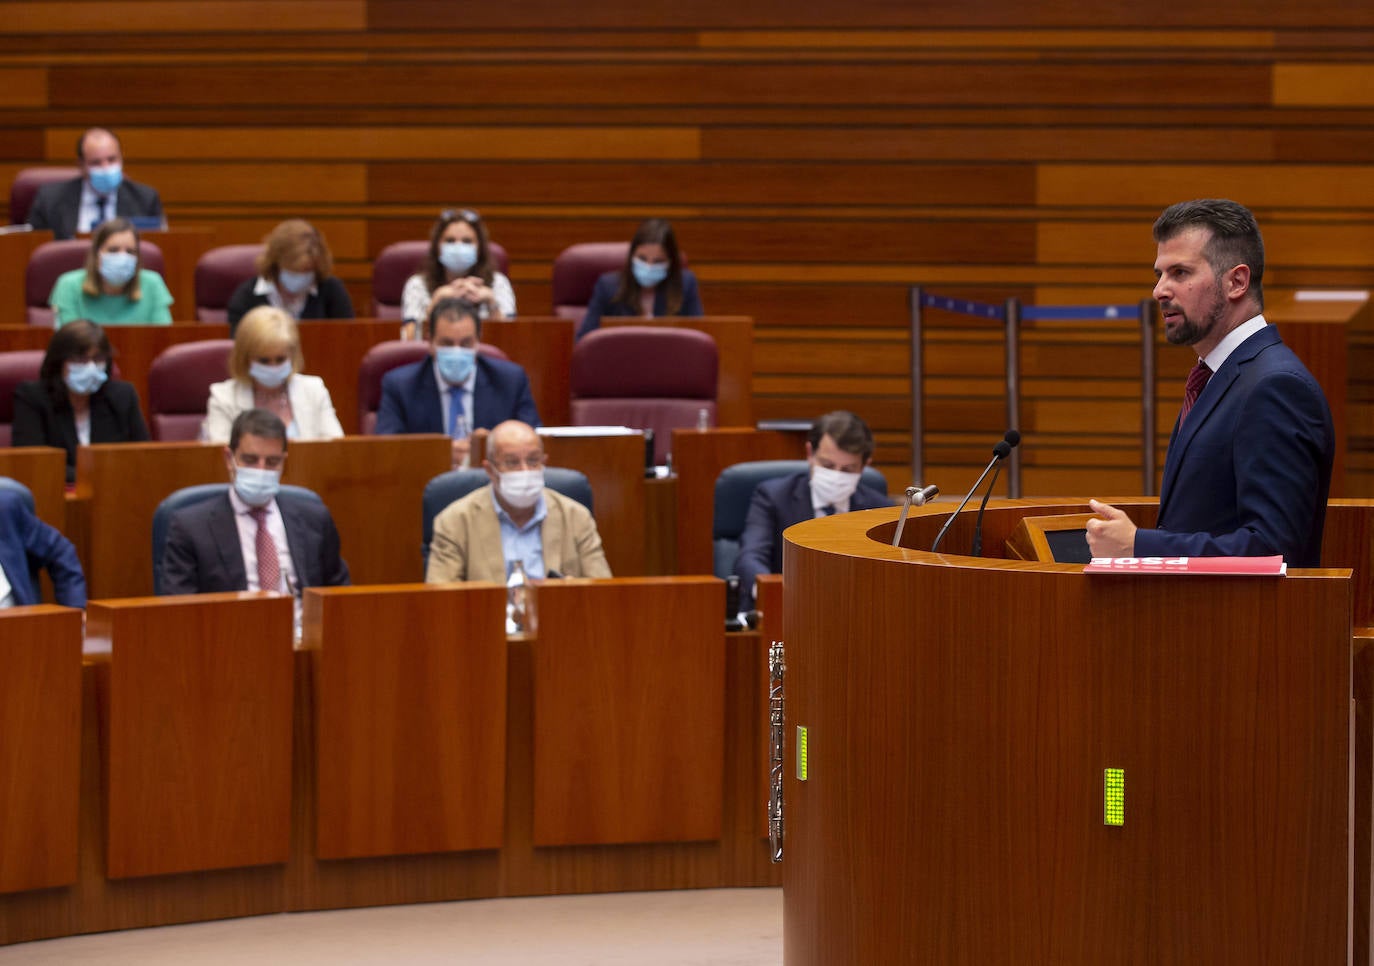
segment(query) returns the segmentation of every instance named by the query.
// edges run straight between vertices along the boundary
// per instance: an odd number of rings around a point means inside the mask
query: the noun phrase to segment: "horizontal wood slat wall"
[[[895,487],[910,481],[907,285],[998,303],[1011,296],[1033,304],[1135,303],[1152,284],[1150,222],[1168,202],[1215,193],[1254,207],[1266,232],[1270,297],[1307,287],[1374,289],[1374,6],[1337,1],[1213,0],[1172,12],[1165,30],[1151,9],[1117,0],[1090,9],[1059,0],[1027,6],[1003,0],[977,5],[704,0],[675,9],[611,0],[588,6],[541,0],[506,6],[419,0],[111,0],[6,3],[5,31],[17,40],[0,75],[0,182],[31,164],[70,164],[75,137],[88,123],[108,123],[124,137],[128,175],[159,187],[174,224],[213,226],[217,244],[256,241],[281,218],[304,215],[324,230],[357,305],[369,304],[371,259],[391,241],[423,237],[436,210],[454,203],[478,207],[509,252],[520,311],[549,312],[551,259],[575,241],[625,239],[647,215],[670,216],[701,280],[707,311],[757,319],[754,388],[760,418],[807,417],[841,405],[859,410],[876,426],[880,461]],[[1023,357],[1025,490],[1030,494],[1138,491],[1138,348],[1127,325],[1029,327]],[[1000,332],[937,313],[927,350],[926,475],[951,488],[974,473],[1003,427]],[[1374,494],[1374,334],[1351,332],[1347,496]],[[1186,352],[1161,349],[1161,421],[1170,422]]]

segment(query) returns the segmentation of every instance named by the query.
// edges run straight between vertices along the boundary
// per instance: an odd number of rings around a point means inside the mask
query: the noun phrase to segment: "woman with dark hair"
[[[84,268],[63,273],[57,280],[49,297],[49,303],[54,311],[54,325],[59,328],[76,319],[87,319],[103,324],[171,324],[170,308],[173,299],[161,275],[141,267],[140,240],[134,225],[127,219],[121,217],[104,221],[93,235]]]
[[[240,319],[253,308],[266,305],[286,311],[295,319],[351,319],[355,317],[351,299],[342,282],[333,273],[332,255],[322,234],[305,220],[291,219],[278,224],[264,239],[264,249],[257,261],[258,276],[241,283],[232,294],[225,309],[232,337]]]
[[[501,320],[516,314],[516,302],[512,286],[507,276],[497,270],[486,226],[479,214],[471,209],[449,209],[442,212],[432,227],[427,254],[419,272],[407,279],[402,292],[402,317],[406,325],[405,337],[416,337],[415,328],[424,321],[438,290],[478,306],[481,319]]]
[[[654,218],[642,222],[630,243],[625,267],[621,272],[606,272],[598,278],[587,310],[577,332],[578,338],[599,327],[602,316],[651,317],[673,316],[700,317],[703,313],[696,277],[689,269],[684,268],[671,224],[667,220]]]
[[[74,320],[53,333],[40,369],[39,380],[21,383],[15,388],[12,439],[13,446],[48,446],[66,449],[66,476],[69,483],[74,481],[77,445],[149,440],[136,389],[127,382],[110,378],[111,346],[102,328],[88,320]]]

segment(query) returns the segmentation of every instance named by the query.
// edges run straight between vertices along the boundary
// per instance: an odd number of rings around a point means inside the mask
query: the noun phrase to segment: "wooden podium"
[[[1355,765],[1366,781],[1361,822],[1352,820],[1352,612],[1367,621],[1368,547],[1345,537],[1327,542],[1354,556],[1354,570],[1295,570],[1283,578],[1087,576],[1080,566],[925,553],[948,507],[914,509],[899,549],[890,546],[898,509],[860,512],[802,523],[787,531],[784,576],[787,637],[784,900],[785,964],[936,962],[947,964],[1343,963],[1366,938],[1368,843],[1367,759]],[[1085,511],[1084,504],[1007,501],[988,508],[984,544],[997,556],[1020,517]],[[1372,507],[1333,505],[1327,528],[1368,535]],[[1106,770],[1122,770],[1124,825],[1107,824]],[[972,513],[951,529],[945,547],[968,547]],[[1153,504],[1123,506],[1141,524],[1153,520]],[[1351,901],[1363,888],[1364,913],[1351,915]],[[805,728],[805,779],[798,751]]]

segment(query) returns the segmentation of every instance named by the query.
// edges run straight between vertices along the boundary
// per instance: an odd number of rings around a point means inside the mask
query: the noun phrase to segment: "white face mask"
[[[544,473],[541,469],[504,472],[499,474],[499,492],[505,502],[518,509],[527,509],[535,505],[544,487]]]
[[[813,465],[810,485],[815,498],[822,505],[845,505],[856,489],[862,473],[849,473]]]

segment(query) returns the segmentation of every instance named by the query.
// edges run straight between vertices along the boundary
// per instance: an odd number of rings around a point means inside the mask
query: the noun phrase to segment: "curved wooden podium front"
[[[890,547],[897,509],[853,513],[799,524],[788,531],[784,571],[786,640],[785,961],[788,966],[848,963],[1035,964],[1123,963],[1274,964],[1347,962],[1351,931],[1352,578],[1349,570],[1293,571],[1285,578],[1084,576],[1082,567],[909,550],[930,545],[949,510],[939,505],[912,511],[901,548]],[[990,506],[985,525],[988,554],[1000,556],[1005,539],[1022,516],[1086,512],[1085,504],[1008,501]],[[1104,823],[1104,770],[1124,771],[1124,825]],[[944,547],[969,547],[972,513],[952,528]],[[806,777],[799,779],[799,728],[806,728]],[[1153,520],[1152,504],[1125,507],[1142,524]]]

